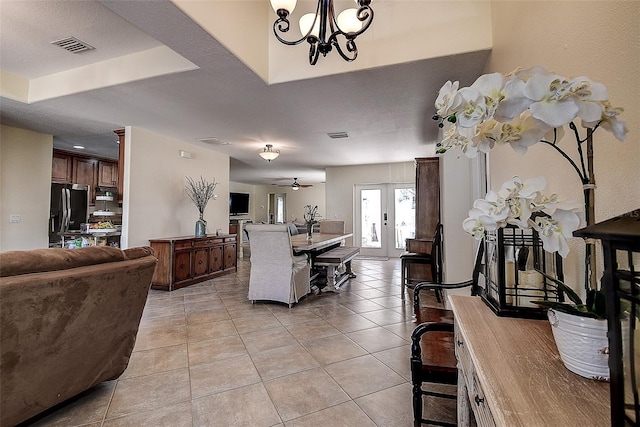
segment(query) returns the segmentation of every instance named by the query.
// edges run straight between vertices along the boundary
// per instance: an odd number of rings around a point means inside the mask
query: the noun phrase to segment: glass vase
[[[309,222],[309,223],[306,224],[307,238],[308,241],[312,240],[313,226],[313,224]]]
[[[195,225],[195,237],[202,237],[206,236],[206,222],[203,218],[203,214],[201,212],[200,216]]]

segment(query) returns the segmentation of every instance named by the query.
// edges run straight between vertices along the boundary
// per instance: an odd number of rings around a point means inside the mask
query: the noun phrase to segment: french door
[[[371,256],[399,257],[405,248],[405,239],[415,237],[415,184],[411,183],[390,184],[355,185],[355,199],[354,244],[360,246],[360,255]]]

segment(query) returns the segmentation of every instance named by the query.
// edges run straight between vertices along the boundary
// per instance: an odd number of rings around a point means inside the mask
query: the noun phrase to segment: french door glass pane
[[[405,242],[407,238],[415,238],[415,188],[396,188],[394,192],[395,232],[395,248],[404,250],[406,246]]]
[[[369,248],[381,248],[380,234],[381,214],[381,190],[377,189],[368,190],[364,189],[361,192],[361,198],[360,202],[361,208],[361,225],[362,247]]]
[[[277,216],[276,223],[284,223],[284,210],[285,212],[284,205],[284,198],[281,196],[277,196],[277,208],[276,213],[277,211]]]

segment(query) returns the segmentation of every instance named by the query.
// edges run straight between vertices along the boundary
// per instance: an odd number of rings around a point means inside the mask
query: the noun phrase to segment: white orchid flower
[[[548,196],[539,194],[533,202],[534,209],[535,213],[540,211],[552,216],[556,210],[573,211],[575,212],[581,209],[582,206],[577,202],[573,201],[562,200],[557,194],[554,193]]]
[[[486,116],[486,109],[487,109],[484,96],[477,90],[469,87],[459,89],[458,94],[460,98],[460,105],[456,114],[457,122],[460,127],[467,128],[474,127],[482,122]]]
[[[493,118],[498,121],[503,123],[507,123],[528,109],[532,102],[524,93],[525,83],[523,80],[516,78],[509,78],[504,84],[502,91],[502,99],[493,115]]]
[[[534,201],[538,196],[540,191],[546,186],[546,181],[543,176],[526,180],[524,183],[517,176],[504,183],[498,195],[506,200],[509,210],[506,223],[512,224],[524,229],[529,227],[528,222],[532,212],[532,208],[535,206]]]
[[[464,230],[478,240],[483,238],[487,231],[494,231],[497,229],[497,225],[493,218],[479,209],[471,209],[469,212],[469,217],[463,221],[463,226]]]
[[[503,88],[505,79],[501,73],[493,73],[480,76],[470,87],[476,90],[484,96],[486,109],[485,114],[485,119],[489,119],[493,118],[494,113],[504,98],[504,92]]]
[[[457,95],[459,84],[458,80],[455,82],[447,81],[442,87],[435,102],[437,113],[440,117],[447,117],[456,111],[460,104],[460,99]]]
[[[496,141],[497,128],[499,124],[498,122],[492,119],[487,121],[482,122],[477,128],[476,134],[472,138],[472,143],[480,152],[487,153],[493,148]]]
[[[543,244],[543,248],[549,252],[558,252],[564,259],[569,254],[569,247],[566,239],[572,237],[572,233],[579,227],[580,221],[578,216],[575,212],[557,209],[552,217],[543,216],[535,218],[532,225],[534,229],[538,232]]]
[[[545,188],[547,183],[546,180],[542,175],[538,177],[532,178],[525,180],[520,189],[518,193],[520,197],[525,198],[529,200],[533,200],[537,195],[541,191]]]
[[[532,213],[531,208],[531,203],[528,199],[520,197],[512,197],[508,199],[509,207],[509,215],[506,220],[506,223],[515,225],[522,229],[530,228],[528,222],[530,217]]]
[[[624,141],[628,132],[625,122],[618,120],[618,117],[624,110],[618,107],[612,107],[609,101],[604,101],[602,104],[602,116],[596,120],[590,122],[583,119],[582,124],[583,127],[592,128],[596,126],[600,121],[600,126],[606,130],[612,132],[619,141]]]
[[[468,128],[464,128],[454,125],[450,125],[445,131],[443,140],[440,144],[438,148],[439,153],[445,152],[452,148],[458,148],[469,158],[476,158],[478,149],[472,144],[472,139],[475,133],[475,127]]]
[[[559,127],[567,124],[577,117],[579,110],[578,102],[571,92],[571,85],[564,77],[557,75],[552,75],[534,74],[527,82],[524,89],[524,94],[533,101],[529,108],[533,117],[543,122],[551,127]]]
[[[506,224],[506,220],[510,213],[508,200],[502,197],[493,191],[489,191],[484,199],[476,199],[472,207],[490,216],[497,223]]]
[[[535,66],[528,69],[522,70],[524,69],[518,68],[515,70],[508,74],[508,76],[514,76],[526,82],[534,75],[547,75],[556,74],[550,72],[543,67],[539,66]]]
[[[509,123],[502,124],[499,128],[499,132],[494,132],[495,143],[499,145],[510,145],[518,154],[525,154],[529,147],[539,142],[550,128],[545,124],[533,118],[528,112],[524,112],[514,119]]]
[[[573,96],[579,101],[577,104],[579,108],[578,117],[587,122],[592,122],[600,119],[603,112],[601,101],[606,101],[608,98],[606,87],[602,84],[594,82],[587,77],[582,76],[573,79],[570,83],[570,90]]]
[[[546,179],[542,176],[528,179],[523,182],[519,176],[514,176],[511,180],[504,182],[500,190],[504,195],[504,191],[512,197],[518,197],[532,200],[536,197],[537,193],[543,190],[546,186]]]
[[[475,157],[477,150],[473,149],[469,152],[468,148],[471,144],[471,138],[474,132],[474,128],[460,128],[453,124],[447,124],[444,133],[444,138],[440,143],[438,147],[438,152],[440,153],[445,152],[452,148],[459,148],[468,157]]]

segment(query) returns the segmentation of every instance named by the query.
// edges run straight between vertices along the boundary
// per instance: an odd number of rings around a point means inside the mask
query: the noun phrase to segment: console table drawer
[[[476,420],[477,426],[495,427],[495,422],[492,416],[486,400],[484,393],[475,373],[473,372],[472,385],[469,389],[469,396]]]
[[[194,246],[197,247],[209,247],[213,245],[218,243],[218,244],[222,242],[222,239],[209,238],[207,239],[199,239],[194,241]]]
[[[174,248],[177,249],[191,248],[193,246],[193,242],[190,240],[188,241],[176,241],[174,244]]]
[[[461,366],[463,372],[467,373],[473,373],[473,364],[466,345],[462,336],[461,335],[457,321],[454,325],[454,330],[455,348],[456,356]],[[471,388],[471,383],[467,385]]]

